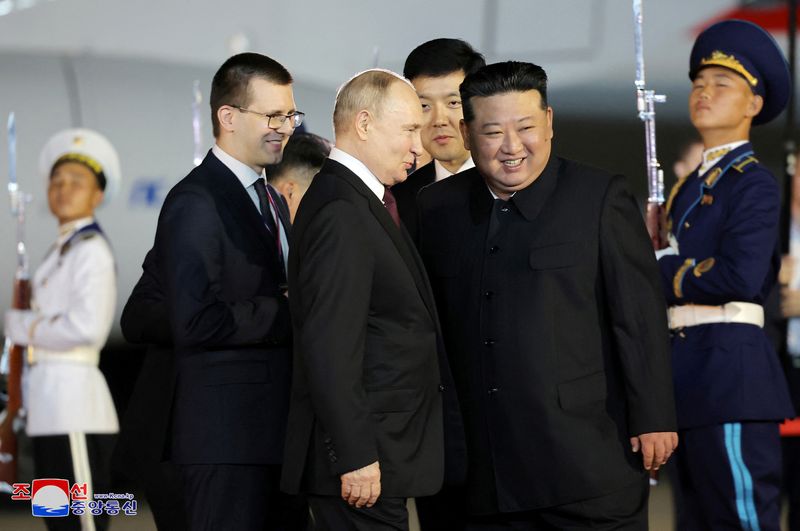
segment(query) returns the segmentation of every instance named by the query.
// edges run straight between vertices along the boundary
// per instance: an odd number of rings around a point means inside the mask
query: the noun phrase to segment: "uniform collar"
[[[714,166],[726,155],[741,146],[749,142],[746,140],[741,140],[717,146],[704,150],[702,156],[702,162],[698,172],[698,177],[702,176],[710,169]]]
[[[69,222],[59,226],[59,233],[58,242],[59,244],[66,240],[77,231],[86,226],[94,222],[94,218],[90,216]]]
[[[509,200],[519,211],[522,216],[528,221],[532,221],[537,218],[546,202],[555,189],[561,162],[557,157],[551,156],[546,166],[537,179],[526,188],[516,191]],[[478,177],[472,188],[470,201],[473,218],[476,222],[488,217],[493,204],[493,199],[499,199],[488,186],[485,180],[477,169],[472,169]]]

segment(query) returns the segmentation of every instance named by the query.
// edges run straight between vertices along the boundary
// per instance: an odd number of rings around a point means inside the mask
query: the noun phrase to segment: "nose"
[[[291,119],[286,119],[276,130],[275,128],[276,131],[281,132],[281,131],[285,133],[292,134],[295,128],[292,125]]]
[[[447,115],[441,103],[437,103],[433,105],[431,122],[434,127],[442,127],[447,125]]]
[[[519,136],[516,131],[512,130],[504,134],[503,142],[501,146],[501,150],[506,154],[515,154],[519,152],[522,148],[522,144]]]
[[[414,130],[412,137],[412,144],[410,150],[416,158],[421,156],[423,151],[420,132],[419,130]]]

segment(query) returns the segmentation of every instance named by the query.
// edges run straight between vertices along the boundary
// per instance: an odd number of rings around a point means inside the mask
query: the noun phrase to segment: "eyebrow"
[[[484,128],[492,126],[501,126],[500,122],[489,122],[482,124],[481,128]],[[526,120],[533,120],[535,116],[525,116],[520,118],[515,122],[519,123],[522,122]]]
[[[445,98],[458,97],[460,98],[460,93],[456,92],[453,92],[449,93],[444,96]],[[423,93],[419,93],[418,95],[420,99],[432,99],[432,97],[427,95]]]

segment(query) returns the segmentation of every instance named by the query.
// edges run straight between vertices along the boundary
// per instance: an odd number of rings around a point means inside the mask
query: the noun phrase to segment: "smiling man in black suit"
[[[467,530],[520,529],[647,529],[647,469],[659,468],[674,450],[677,439],[664,301],[657,266],[637,205],[625,188],[625,178],[551,155],[554,111],[547,104],[547,78],[543,69],[530,63],[508,62],[489,65],[466,77],[460,88],[465,114],[461,129],[477,167],[423,189],[418,198],[420,214],[420,251],[429,272],[439,309],[445,342],[463,409],[469,460],[467,507],[472,514]]]
[[[247,53],[230,57],[217,72],[212,83],[210,102],[216,143],[203,162],[169,192],[161,211],[150,263],[164,297],[177,362],[171,433],[172,459],[179,467],[191,530],[278,529],[277,514],[286,507],[278,491],[291,377],[290,324],[286,287],[285,262],[289,249],[290,226],[288,210],[280,195],[265,182],[264,167],[280,161],[283,147],[303,116],[296,110],[289,71],[275,61],[261,54]],[[235,507],[230,504],[231,495],[236,497]]]

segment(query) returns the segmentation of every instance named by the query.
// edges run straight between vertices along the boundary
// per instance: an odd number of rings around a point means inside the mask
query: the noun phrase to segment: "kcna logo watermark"
[[[87,513],[96,516],[106,513],[111,516],[116,516],[121,512],[127,516],[137,515],[137,502],[132,494],[127,493],[123,494],[112,493],[98,494],[93,495],[94,499],[89,500],[87,483],[70,485],[68,480],[64,479],[45,478],[35,479],[30,483],[14,483],[11,499],[16,500],[31,501],[32,509],[32,515],[38,517],[64,517],[70,515],[80,516]]]

